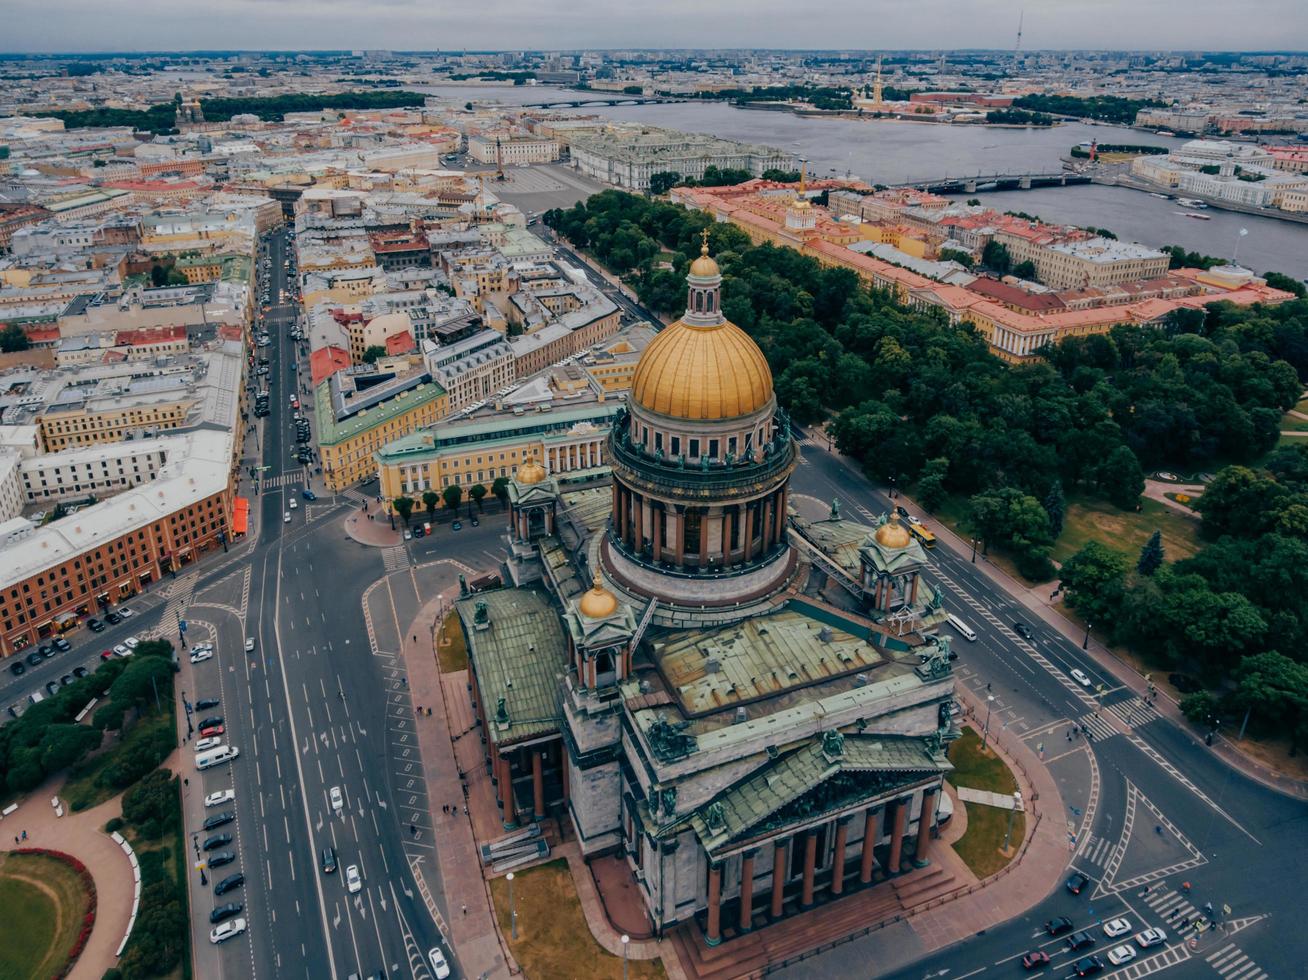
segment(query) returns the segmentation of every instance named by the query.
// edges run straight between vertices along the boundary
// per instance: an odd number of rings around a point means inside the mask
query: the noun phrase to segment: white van
[[[195,754],[196,769],[201,770],[207,769],[231,761],[239,755],[239,749],[233,746],[226,745]]]
[[[954,614],[949,614],[947,618],[948,625],[956,632],[970,642],[975,642],[977,638],[977,634],[967,624]]]

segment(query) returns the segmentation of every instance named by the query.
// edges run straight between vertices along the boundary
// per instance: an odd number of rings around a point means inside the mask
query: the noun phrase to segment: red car
[[[1050,964],[1050,956],[1045,951],[1035,950],[1027,953],[1023,958],[1022,963],[1025,969],[1030,970]]]
[[[215,725],[200,729],[200,737],[208,737],[222,735],[225,730],[223,725]]]
[[[100,660],[105,661],[112,659],[114,655],[111,650],[105,650],[100,653]]]

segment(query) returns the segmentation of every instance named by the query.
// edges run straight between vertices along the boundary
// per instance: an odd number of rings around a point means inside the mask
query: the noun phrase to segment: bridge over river
[[[963,193],[1003,190],[1023,190],[1042,187],[1067,186],[1092,183],[1093,179],[1090,175],[1066,171],[1045,173],[1022,173],[948,177],[926,180],[915,180],[888,185],[897,188],[914,188],[940,194]]]

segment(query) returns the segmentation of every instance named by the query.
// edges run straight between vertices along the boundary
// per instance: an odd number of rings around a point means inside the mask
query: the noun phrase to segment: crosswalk
[[[1181,893],[1165,886],[1150,888],[1145,896],[1145,901],[1155,913],[1161,917],[1163,927],[1171,935],[1183,937],[1203,931],[1208,927],[1200,928],[1200,924],[1204,919],[1203,913]]]
[[[1119,847],[1119,843],[1090,834],[1081,853],[1080,860],[1094,864],[1102,868],[1106,868]]]
[[[1092,712],[1087,714],[1076,720],[1076,724],[1083,726],[1095,741],[1101,741],[1111,738],[1120,733],[1105,718]]]
[[[1185,946],[1170,946],[1146,958],[1133,961],[1125,967],[1116,971],[1111,975],[1114,980],[1138,980],[1176,965],[1190,958],[1190,952]]]
[[[409,555],[406,549],[400,545],[383,549],[383,559],[384,567],[387,572],[401,571],[408,568],[410,564]]]
[[[365,503],[373,498],[354,488],[349,488],[340,492],[339,496],[343,497],[356,503]]]
[[[1206,957],[1207,963],[1226,980],[1266,980],[1268,974],[1234,944],[1230,943]]]
[[[303,474],[298,472],[290,472],[264,478],[261,483],[261,490],[269,490],[287,486],[297,485],[303,482]]]
[[[1143,726],[1159,718],[1159,714],[1152,706],[1147,704],[1141,697],[1137,696],[1118,703],[1107,705],[1108,709],[1112,711],[1128,725],[1134,728]]]

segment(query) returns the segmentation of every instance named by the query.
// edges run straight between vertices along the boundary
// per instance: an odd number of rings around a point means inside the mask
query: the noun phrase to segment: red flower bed
[[[16,854],[48,857],[64,863],[75,871],[87,895],[87,903],[81,928],[63,967],[52,976],[52,980],[61,980],[71,972],[73,966],[84,950],[94,926],[97,906],[97,892],[93,878],[84,864],[77,858],[64,852],[43,848],[23,848],[11,852]]]

